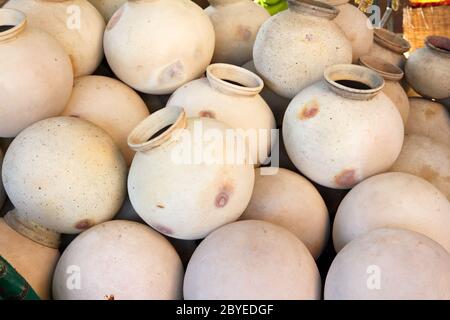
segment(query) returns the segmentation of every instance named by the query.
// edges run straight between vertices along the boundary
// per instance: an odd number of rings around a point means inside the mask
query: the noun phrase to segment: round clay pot
[[[59,42],[68,54],[71,60],[75,77],[91,74],[96,70],[103,57],[102,39],[105,28],[105,24],[104,20],[98,11],[86,0],[11,0],[3,7],[20,10],[26,14],[28,23],[34,28],[39,28],[47,32]],[[50,78],[47,72],[46,76]]]
[[[368,55],[377,57],[387,62],[397,66],[403,70],[406,62],[406,58],[403,54],[409,51],[411,47],[408,41],[404,39],[401,35],[397,34],[385,29],[374,29],[374,41]]]
[[[290,232],[285,229],[267,222],[250,220],[229,224],[217,230],[211,234],[198,246],[191,259],[187,268],[184,281],[184,298],[188,300],[307,300],[321,299],[321,279],[315,261],[304,244]]]
[[[268,104],[274,115],[277,127],[281,127],[282,125],[284,114],[290,102],[290,100],[286,98],[280,96],[275,93],[269,88],[265,85],[260,94],[261,96],[266,102]],[[258,73],[254,65],[253,59],[242,66],[242,68],[246,69],[256,74]]]
[[[181,239],[190,240],[203,238],[215,229],[227,223],[237,220],[250,202],[254,181],[254,167],[245,159],[238,161],[228,161],[232,151],[226,137],[229,132],[234,133],[233,129],[216,120],[208,118],[187,118],[182,108],[176,107],[167,107],[147,117],[130,135],[128,141],[131,148],[137,152],[133,160],[128,179],[128,192],[133,207],[143,220],[155,229],[168,236]],[[236,145],[246,145],[243,137],[239,135],[234,135]]]
[[[101,222],[112,219],[120,207],[124,199],[126,190],[126,166],[120,151],[106,132],[87,121],[71,117],[57,117],[40,121],[21,132],[11,144],[5,156],[2,175],[5,189],[16,210],[8,215],[15,229],[39,243],[52,247],[58,247],[59,233],[75,234]]]
[[[429,137],[443,144],[450,144],[450,117],[449,113],[442,104],[421,98],[409,98],[410,106],[410,114],[405,129],[405,134],[416,134]]]
[[[404,125],[406,125],[408,119],[410,107],[408,97],[402,86],[400,82],[402,79],[404,74],[402,70],[398,67],[379,58],[372,56],[364,56],[360,58],[360,64],[373,70],[380,74],[385,80],[385,84],[382,90],[391,100],[394,103],[401,115]]]
[[[205,13],[209,16],[214,27],[215,33],[215,46],[214,55],[212,61],[215,63],[227,63],[239,66],[252,59],[253,48],[256,36],[260,27],[266,20],[270,18],[270,14],[262,7],[252,1],[244,0],[208,0],[212,5],[205,9]]]
[[[108,22],[116,11],[124,4],[128,1],[126,0],[89,0],[89,1],[92,5],[96,7],[96,8],[104,18],[106,22]]]
[[[444,248],[434,241],[418,233],[400,229],[383,228],[371,232],[354,240],[339,253],[330,267],[325,284],[325,300],[416,300],[434,299],[450,300],[450,255]]]
[[[373,43],[374,33],[372,24],[366,15],[354,5],[349,4],[349,0],[321,0],[326,3],[335,6],[339,11],[339,13],[333,21],[341,28],[345,35],[352,45],[353,59],[353,63],[356,63],[361,56],[368,54]]]
[[[401,153],[396,161],[390,170],[393,172],[403,172],[412,174],[420,177],[430,182],[446,196],[450,200],[450,145],[440,143],[428,137],[417,135],[406,135]]]
[[[3,152],[0,148],[0,208],[2,208],[6,198],[6,196],[3,185],[1,177],[2,171],[3,156]]]
[[[179,257],[172,245],[161,235],[147,226],[135,222],[115,220],[100,224],[79,235],[64,252],[56,268],[53,280],[53,294],[55,299],[62,300],[173,300],[182,298],[183,267]],[[75,276],[79,277],[80,289],[67,288],[67,283],[77,285]]]
[[[195,80],[179,88],[168,101],[167,106],[178,106],[183,107],[188,117],[207,117],[216,119],[223,122],[233,128],[243,131],[249,145],[251,157],[254,164],[264,163],[271,151],[271,135],[276,126],[274,117],[269,107],[259,94],[264,86],[263,81],[255,74],[243,68],[227,64],[213,64],[208,67],[206,73],[207,77]]]
[[[50,299],[51,295],[51,284],[53,273],[59,258],[59,251],[54,248],[49,248],[31,240],[23,236],[14,230],[7,224],[3,218],[0,218],[0,248],[1,256],[9,262],[13,267],[28,283],[34,290],[41,299]]]
[[[289,0],[289,9],[273,16],[263,24],[259,31],[255,42],[253,54],[255,67],[269,88],[279,95],[288,98],[292,98],[304,88],[321,79],[326,68],[339,63],[352,63],[352,51],[351,44],[339,27],[332,20],[338,15],[339,10],[332,6],[318,1],[310,0]]]
[[[2,83],[0,93],[0,137],[14,137],[23,129],[37,121],[60,114],[70,97],[73,81],[72,69],[69,57],[59,43],[46,33],[35,28],[27,28],[27,19],[24,14],[16,10],[6,9],[0,9],[0,28],[4,31],[0,31],[0,83]],[[14,27],[8,29],[9,25]]]
[[[424,234],[439,243],[450,252],[450,203],[440,191],[430,183],[423,179],[410,174],[398,172],[391,172],[378,175],[365,180],[350,191],[341,203],[336,215],[333,227],[333,240],[336,251],[339,252],[344,246],[357,237],[377,228],[390,227],[406,229]]]
[[[263,220],[283,227],[290,231],[300,239],[307,247],[315,259],[319,257],[329,238],[330,224],[327,208],[321,196],[317,190],[308,180],[293,172],[285,169],[279,168],[277,174],[273,175],[262,175],[260,168],[255,173],[255,184],[253,194],[249,205],[240,219],[243,220]]]
[[[441,100],[450,97],[450,38],[439,36],[428,36],[425,41],[425,47],[418,49],[411,53],[405,67],[406,79],[409,85],[417,92],[424,97]]]
[[[320,185],[336,189],[349,189],[366,178],[378,173],[387,171],[395,161],[401,150],[404,134],[403,122],[395,104],[381,91],[385,80],[374,71],[364,67],[355,65],[335,65],[325,70],[325,81],[321,81],[301,91],[291,102],[286,112],[283,125],[283,136],[288,155],[298,169],[309,178]]]
[[[105,54],[109,64],[117,77],[135,89],[145,93],[156,94],[164,94],[171,93],[184,84],[201,76],[210,63],[214,50],[215,36],[212,24],[208,17],[199,6],[188,0],[130,0],[117,11],[108,23],[104,37]]]
[[[127,140],[128,136],[135,127],[150,114],[145,103],[136,92],[118,80],[101,76],[85,76],[75,79],[72,95],[62,115],[77,117],[87,120],[93,123],[106,131],[113,139],[122,152],[128,166],[130,166],[135,153],[128,147]]]

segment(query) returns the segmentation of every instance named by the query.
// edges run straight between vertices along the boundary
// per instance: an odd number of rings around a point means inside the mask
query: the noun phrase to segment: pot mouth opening
[[[329,67],[325,70],[324,75],[326,81],[332,91],[344,97],[356,100],[367,100],[373,98],[384,86],[384,79],[376,72],[366,67],[349,64],[340,64]]]
[[[288,0],[289,9],[291,9],[297,12],[305,13],[320,17],[326,18],[327,19],[332,20],[337,17],[339,13],[339,9],[332,5],[321,1],[311,0]]]
[[[229,93],[241,95],[255,95],[260,93],[264,86],[263,80],[256,74],[250,71],[240,67],[228,64],[218,63],[220,64],[211,64],[206,71],[207,78],[213,87],[225,93]]]
[[[443,53],[450,54],[450,38],[442,36],[436,36],[432,35],[434,36],[428,36],[425,41],[425,44],[430,48],[438,51]]]
[[[400,35],[394,33],[386,29],[379,28],[374,30],[374,41],[378,44],[385,48],[389,49],[395,52],[402,54],[410,50],[411,46],[409,42]]]
[[[359,61],[361,65],[366,67],[377,72],[384,78],[387,80],[395,81],[399,81],[404,77],[404,72],[397,66],[387,62],[377,57],[367,55],[360,57]]]
[[[26,23],[26,15],[22,12],[18,10],[12,9],[4,9],[0,8],[0,40],[8,39],[14,36],[21,30],[25,27]]]
[[[128,144],[131,149],[137,152],[144,152],[150,150],[159,146],[170,139],[172,135],[176,130],[185,128],[186,124],[186,116],[183,108],[172,106],[170,107],[166,107],[154,113],[145,119],[132,131],[128,137]]]

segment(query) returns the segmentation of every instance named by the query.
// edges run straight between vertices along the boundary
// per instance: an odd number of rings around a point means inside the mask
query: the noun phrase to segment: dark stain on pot
[[[181,61],[177,60],[177,61],[171,64],[164,68],[158,78],[158,82],[161,84],[173,83],[175,81],[180,81],[184,80],[185,72],[183,63]]]
[[[214,113],[214,112],[207,110],[202,110],[204,111],[200,111],[199,114],[200,117],[203,117],[215,119],[216,117]]]
[[[357,180],[356,175],[356,171],[353,169],[349,169],[342,171],[340,174],[335,177],[335,181],[337,185],[341,187],[348,188],[352,187],[356,184]]]
[[[81,230],[85,230],[89,228],[94,225],[93,221],[92,221],[89,219],[85,219],[80,221],[75,225],[76,229]]]
[[[71,114],[73,115],[69,115],[71,116],[69,117],[80,118],[80,116],[75,114]]]
[[[439,175],[439,173],[434,170],[429,166],[427,165],[423,165],[418,175],[426,180],[430,182],[437,178]]]
[[[252,32],[251,31],[247,26],[239,25],[236,32],[237,38],[245,41],[249,41],[250,40],[252,36]]]
[[[299,116],[300,120],[305,120],[310,119],[314,117],[319,113],[320,107],[318,102],[314,99],[304,105],[301,109]]]
[[[111,301],[115,300],[115,298],[113,294],[109,294],[111,295],[105,295],[104,299],[107,300]]]
[[[173,231],[169,228],[165,226],[159,225],[155,225],[154,228],[155,229],[161,233],[166,235],[170,235],[173,234]]]
[[[7,31],[15,27],[14,25],[3,25],[1,26],[0,27],[0,33],[3,32]]]
[[[430,118],[434,117],[437,113],[435,109],[432,107],[428,107],[425,112],[425,116],[427,120]]]
[[[109,30],[111,30],[117,24],[121,17],[124,11],[124,7],[121,7],[112,17],[109,21],[109,22],[106,29]]]
[[[165,206],[161,204],[157,204],[157,207],[163,209],[165,208]]]
[[[224,184],[226,185],[223,185],[220,191],[217,195],[215,199],[215,204],[216,208],[221,208],[225,207],[228,203],[233,191],[233,187],[229,184]]]
[[[361,90],[367,90],[372,89],[371,87],[364,83],[358,81],[350,80],[336,80],[335,82],[349,88]]]

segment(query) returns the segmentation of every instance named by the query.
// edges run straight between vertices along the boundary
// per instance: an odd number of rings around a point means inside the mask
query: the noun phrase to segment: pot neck
[[[331,20],[335,19],[339,13],[339,9],[329,4],[320,1],[310,0],[288,0],[289,10],[293,12],[298,13],[314,16]]]
[[[404,72],[400,68],[377,57],[371,56],[364,56],[359,59],[360,65],[364,66],[379,73],[385,80],[392,81],[399,81],[404,77]]]
[[[0,9],[0,43],[16,38],[19,34],[25,30],[27,24],[27,20],[25,14],[17,10],[13,9]]]
[[[47,247],[57,249],[60,244],[60,234],[44,227],[34,222],[29,220],[21,215],[15,210],[12,210],[5,215],[4,219],[7,225],[20,234],[33,241]]]
[[[211,86],[216,90],[228,95],[249,96],[254,96],[259,94],[262,90],[264,86],[263,80],[257,75],[250,71],[240,67],[228,64],[213,64],[207,67],[206,74],[207,78]]]
[[[223,6],[239,2],[246,1],[244,0],[208,0],[211,6]]]
[[[442,36],[429,36],[425,39],[425,43],[426,47],[436,53],[442,54],[447,57],[450,58],[450,38]]]
[[[374,30],[374,41],[379,45],[387,49],[395,52],[399,54],[402,54],[410,50],[411,47],[409,42],[400,35],[398,35],[388,30],[380,28]]]
[[[339,64],[327,68],[324,73],[325,81],[331,90],[342,97],[354,100],[369,100],[375,97],[382,89],[385,83],[383,78],[376,72],[365,67],[349,64]]]
[[[171,107],[166,107],[154,113],[141,122],[131,133],[128,138],[128,144],[131,149],[137,152],[146,152],[151,150],[171,141],[173,137],[178,131],[186,128],[187,124],[186,112],[180,107],[169,106]]]

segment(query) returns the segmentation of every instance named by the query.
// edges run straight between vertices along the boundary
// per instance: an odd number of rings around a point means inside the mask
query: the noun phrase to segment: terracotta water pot
[[[278,95],[288,98],[292,98],[304,88],[321,79],[326,68],[333,65],[343,63],[352,63],[352,45],[338,26],[332,21],[339,13],[338,9],[322,2],[311,0],[289,0],[289,9],[273,16],[263,24],[259,31],[255,42],[253,54],[254,63],[259,75],[263,78],[266,85]]]
[[[135,222],[115,220],[103,223],[94,227],[78,236],[63,253],[56,268],[53,281],[53,294],[55,299],[62,300],[161,300],[180,299],[182,295],[183,268],[180,258],[170,243],[161,235],[147,226]],[[73,288],[67,286],[73,284]]]
[[[390,170],[393,172],[403,172],[412,174],[420,177],[430,182],[446,196],[450,200],[450,145],[438,142],[428,137],[413,134],[411,135],[406,135],[400,155]]]
[[[72,69],[69,57],[59,43],[46,33],[35,28],[27,27],[27,19],[24,14],[16,10],[6,9],[0,9],[0,69],[0,83],[2,83],[0,91],[0,137],[14,137],[22,130],[35,122],[61,113],[71,94],[73,79]]]
[[[136,92],[121,82],[115,79],[99,76],[86,76],[75,79],[72,95],[62,115],[77,117],[90,121],[106,131],[111,136],[122,152],[128,166],[130,166],[135,153],[128,147],[127,140],[128,136],[135,127],[143,120],[150,115],[146,105]]]
[[[89,1],[92,5],[96,7],[96,8],[104,18],[106,22],[108,22],[116,11],[124,4],[128,1],[126,0],[89,0]]]
[[[361,56],[368,54],[373,43],[374,33],[374,29],[370,21],[366,15],[354,5],[349,4],[349,0],[321,0],[324,2],[334,6],[340,11],[334,21],[342,30],[352,45],[353,59],[353,63],[356,63]]]
[[[1,209],[5,201],[6,197],[6,196],[3,185],[1,177],[2,170],[3,156],[3,152],[0,148],[0,207]]]
[[[271,132],[276,126],[274,117],[269,107],[259,94],[264,86],[263,81],[255,74],[243,68],[227,64],[213,64],[208,67],[206,73],[207,77],[192,81],[175,91],[169,100],[166,106],[178,106],[183,107],[188,117],[207,117],[216,119],[238,130],[243,130],[248,142],[252,159],[255,164],[263,163],[269,155],[271,150]]]
[[[406,79],[409,85],[417,92],[424,97],[441,100],[450,97],[450,38],[441,36],[428,36],[425,41],[425,47],[418,49],[411,53],[405,67]]]
[[[98,11],[86,0],[11,0],[3,7],[20,10],[26,14],[27,20],[31,27],[37,27],[47,32],[58,41],[69,55],[73,66],[73,70],[75,77],[91,74],[96,70],[103,57],[102,39],[105,26],[104,20]]]
[[[16,230],[35,241],[50,247],[58,247],[59,233],[75,234],[101,222],[112,219],[120,207],[124,199],[126,190],[126,166],[120,151],[106,132],[87,121],[71,117],[55,117],[38,122],[21,132],[11,144],[4,158],[2,175],[4,186],[10,200],[16,209],[8,214],[10,225]]]
[[[374,29],[374,41],[370,50],[369,55],[377,57],[385,61],[395,65],[403,69],[406,62],[406,58],[403,54],[409,51],[411,47],[408,41],[404,39],[401,35],[397,34],[385,29]]]
[[[364,181],[351,190],[341,203],[335,218],[333,229],[333,240],[336,251],[339,252],[344,246],[357,237],[377,228],[390,227],[405,229],[421,233],[441,244],[450,253],[450,203],[445,196],[435,187],[424,179],[410,174],[399,172],[392,172],[374,176]]]
[[[290,232],[285,229],[267,222],[250,220],[236,222],[225,226],[213,232],[198,246],[191,259],[187,268],[184,281],[184,298],[188,300],[309,300],[321,299],[321,279],[315,261],[304,244]]]
[[[3,218],[0,218],[0,248],[1,256],[8,261],[8,262],[28,283],[41,299],[50,299],[51,295],[51,284],[53,273],[59,258],[59,254],[58,249],[46,247],[23,236],[14,230],[7,224]]]
[[[211,5],[204,10],[212,21],[215,31],[215,47],[213,59],[213,63],[227,63],[239,66],[252,59],[253,47],[257,33],[260,27],[266,20],[270,18],[270,14],[262,7],[252,1],[244,0],[209,0]]]
[[[240,219],[243,220],[263,220],[283,227],[290,231],[300,239],[308,248],[314,258],[317,259],[326,245],[329,238],[329,218],[327,208],[321,196],[317,190],[308,180],[293,172],[285,169],[280,168],[276,175],[262,175],[259,168],[255,173],[255,185],[252,197],[249,205]]]
[[[385,228],[372,231],[364,236],[357,238],[344,248],[337,256],[330,267],[325,284],[325,299],[330,300],[432,300],[438,299],[450,300],[450,256],[443,247],[429,238],[418,233],[400,229]]]
[[[213,25],[201,8],[192,2],[187,0],[130,0],[117,11],[108,23],[104,37],[105,54],[109,64],[117,77],[135,89],[145,93],[156,94],[164,94],[171,93],[184,84],[202,75],[211,61],[214,50],[215,37]]]
[[[286,112],[283,125],[283,135],[286,149],[291,160],[302,173],[318,184],[335,189],[349,189],[362,180],[375,174],[387,171],[395,161],[401,150],[404,134],[403,122],[395,104],[381,91],[385,82],[382,77],[374,71],[364,67],[355,65],[335,65],[325,70],[325,79],[301,91],[291,102]]]
[[[373,70],[380,74],[385,80],[385,84],[382,90],[394,103],[401,115],[404,125],[406,125],[408,119],[410,107],[408,97],[402,86],[400,82],[403,78],[404,73],[400,68],[379,58],[372,56],[364,56],[360,58],[360,64]]]
[[[168,236],[181,239],[190,240],[203,238],[216,228],[238,219],[249,203],[253,189],[254,179],[253,167],[246,158],[229,161],[229,155],[234,156],[229,146],[246,144],[241,135],[234,135],[234,141],[225,141],[227,134],[235,131],[223,123],[211,118],[188,118],[181,107],[167,107],[155,113],[138,125],[130,135],[128,141],[131,148],[137,152],[133,160],[128,179],[128,192],[133,207],[143,220],[155,229]]]

